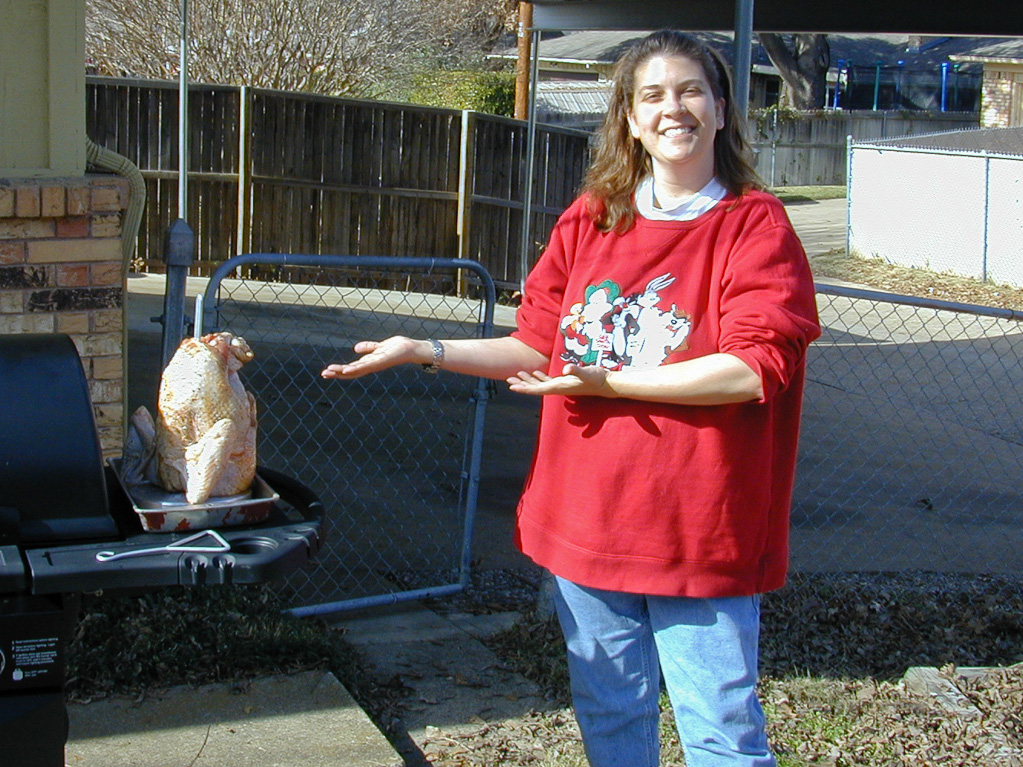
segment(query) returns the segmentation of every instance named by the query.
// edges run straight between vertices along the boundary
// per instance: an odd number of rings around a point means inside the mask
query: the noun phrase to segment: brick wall
[[[124,401],[124,269],[121,246],[122,217],[128,201],[128,183],[117,175],[92,175],[73,179],[24,179],[0,180],[0,333],[66,333],[72,338],[82,358],[91,393],[101,442],[105,456],[120,455],[123,439]]]
[[[982,127],[1009,127],[1012,104],[1014,73],[1006,72],[985,68],[982,83],[982,102],[980,123]]]

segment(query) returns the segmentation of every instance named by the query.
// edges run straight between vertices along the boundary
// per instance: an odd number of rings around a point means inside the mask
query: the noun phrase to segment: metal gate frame
[[[214,332],[221,329],[221,289],[223,281],[241,267],[257,265],[323,268],[355,268],[428,275],[435,270],[451,270],[461,275],[468,272],[476,279],[481,290],[481,311],[476,328],[477,337],[492,337],[494,333],[494,310],[496,302],[496,288],[490,273],[478,262],[460,259],[259,253],[237,255],[222,263],[211,276],[197,311],[197,320],[202,323],[203,332]],[[469,585],[472,541],[479,487],[485,412],[493,384],[485,378],[477,378],[469,403],[472,410],[472,431],[463,447],[461,474],[464,492],[459,492],[463,526],[456,582],[292,608],[288,612],[297,616],[314,616],[450,595],[462,591]]]

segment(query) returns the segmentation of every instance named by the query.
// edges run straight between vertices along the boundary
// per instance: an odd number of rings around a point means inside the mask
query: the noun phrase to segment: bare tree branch
[[[400,97],[398,90],[410,73],[447,64],[460,64],[489,50],[508,23],[516,3],[511,0],[452,0],[440,4],[429,0],[258,0],[190,0],[188,27],[189,76],[193,81],[237,84],[338,95]],[[180,0],[87,0],[86,43],[90,65],[96,73],[160,79],[177,79],[179,67]]]

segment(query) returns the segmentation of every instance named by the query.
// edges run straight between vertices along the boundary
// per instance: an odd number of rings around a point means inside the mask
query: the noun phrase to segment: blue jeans
[[[756,694],[760,610],[758,596],[711,599],[649,596],[586,588],[556,577],[556,606],[567,645],[573,704],[591,767],[657,767],[659,758],[658,701],[662,671],[688,767],[764,767],[776,765],[767,743],[764,716]]]

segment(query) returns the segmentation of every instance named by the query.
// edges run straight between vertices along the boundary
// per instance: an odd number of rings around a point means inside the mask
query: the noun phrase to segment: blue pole
[[[943,62],[941,65],[941,102],[940,111],[945,113],[947,105],[947,94],[948,72],[948,62]]]
[[[902,104],[902,98],[901,93],[902,87],[904,60],[900,60],[897,62],[898,66],[898,73],[895,88],[895,102],[894,106],[901,108]]]
[[[833,97],[833,108],[837,109],[839,105],[839,97],[841,85],[841,80],[845,61],[839,58],[837,65],[836,82]]]
[[[878,110],[880,78],[881,68],[882,62],[877,60],[875,68],[875,79],[873,97],[873,105],[872,110],[877,111]]]

